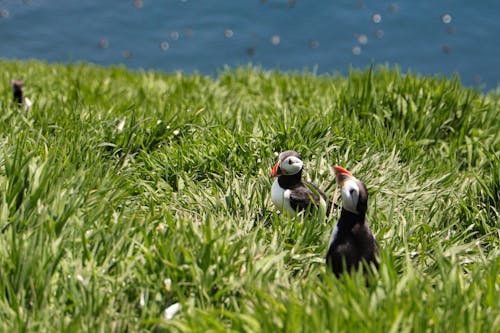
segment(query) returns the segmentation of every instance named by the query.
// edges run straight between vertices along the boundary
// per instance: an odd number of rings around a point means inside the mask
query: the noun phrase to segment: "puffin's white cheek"
[[[289,163],[288,159],[287,161],[286,159],[280,166],[281,169],[283,173],[284,173],[287,175],[292,175],[297,173],[302,169],[303,163],[299,160],[292,162],[294,163]]]
[[[342,193],[343,207],[347,210],[354,213],[357,213],[357,207],[359,195],[359,190],[358,186],[354,183],[349,182],[348,184],[344,184],[342,188]]]

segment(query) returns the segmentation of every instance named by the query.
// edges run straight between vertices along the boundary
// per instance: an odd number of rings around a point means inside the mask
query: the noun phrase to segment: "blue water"
[[[190,73],[196,71],[212,75],[225,66],[245,65],[251,63],[268,69],[291,70],[315,70],[319,73],[347,73],[350,67],[365,68],[372,63],[398,65],[404,70],[422,74],[451,76],[455,72],[459,74],[464,84],[486,90],[497,88],[500,81],[500,1],[442,0],[373,1],[291,0],[204,0],[165,0],[161,1],[145,0],[85,0],[81,1],[59,0],[0,0],[0,57],[11,59],[39,59],[51,62],[67,62],[85,61],[102,65],[123,64],[132,69],[171,71],[180,70]]]

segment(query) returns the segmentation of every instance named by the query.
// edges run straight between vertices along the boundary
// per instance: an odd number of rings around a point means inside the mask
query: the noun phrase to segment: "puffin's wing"
[[[300,211],[305,209],[312,204],[315,205],[320,205],[320,199],[319,195],[326,197],[322,191],[315,185],[310,183],[306,183],[305,186],[296,187],[291,191],[290,196],[290,204],[292,209]]]
[[[318,193],[325,201],[327,201],[327,197],[325,193],[321,190],[320,190],[318,186],[314,184],[309,182],[305,182],[306,187],[314,194],[314,199],[316,203],[319,201]]]
[[[313,193],[314,203],[317,205],[321,204],[319,196],[323,199],[326,205],[326,213],[325,211],[327,218],[333,211],[334,213],[337,207],[336,201],[338,200],[338,196],[340,196],[340,194],[336,192],[334,195],[333,200],[330,200],[325,193],[321,190],[320,190],[318,186],[314,184],[309,182],[305,182],[306,187]],[[334,196],[337,195],[337,197]]]
[[[290,205],[294,211],[301,211],[306,209],[311,203],[315,204],[318,198],[312,191],[305,187],[299,187],[301,188],[296,188],[291,191],[290,196]]]

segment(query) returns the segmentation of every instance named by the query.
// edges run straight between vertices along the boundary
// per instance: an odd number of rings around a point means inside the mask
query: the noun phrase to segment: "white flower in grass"
[[[161,232],[165,232],[167,230],[167,226],[164,224],[162,223],[158,225],[155,229],[156,231]]]
[[[174,130],[173,133],[174,136],[176,136],[180,134],[180,130]]]
[[[181,309],[181,304],[177,302],[169,306],[165,311],[165,319],[167,320],[171,320]]]
[[[140,299],[139,304],[140,302],[140,307],[144,307],[145,305],[145,297],[144,292],[145,291],[141,290]]]
[[[75,277],[77,281],[83,285],[85,287],[87,287],[89,282],[89,281],[84,278],[81,274],[77,274]]]
[[[122,132],[124,128],[125,123],[126,121],[124,117],[117,126],[116,129],[118,132]]]
[[[118,224],[120,215],[120,213],[116,211],[114,211],[112,215],[113,219],[113,223],[116,224]]]
[[[172,280],[169,278],[165,279],[164,282],[165,289],[168,293],[171,290]]]

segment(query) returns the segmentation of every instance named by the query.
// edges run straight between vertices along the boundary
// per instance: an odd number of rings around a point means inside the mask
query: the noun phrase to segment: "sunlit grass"
[[[87,65],[49,65],[39,62],[1,62],[0,83],[0,291],[0,331],[155,331],[424,332],[491,332],[500,330],[500,219],[500,96],[495,93],[485,94],[462,87],[457,79],[426,78],[385,69],[351,73],[347,78],[306,73],[274,73],[251,68],[222,71],[217,78],[194,75],[129,72],[122,68],[105,69]],[[277,214],[271,204],[269,173],[278,152],[292,148],[301,152],[305,161],[305,175],[332,196],[336,188],[333,165],[342,164],[367,184],[370,194],[368,218],[382,251],[380,271],[368,288],[360,274],[336,279],[326,271],[324,263],[327,243],[337,215],[323,223],[314,218],[296,221]],[[24,78],[26,95],[35,103],[28,114],[11,105],[10,79]],[[182,309],[170,320],[165,320],[165,309],[178,301]]]

